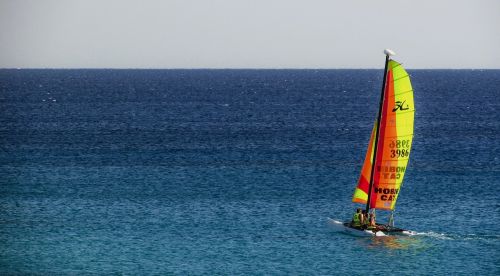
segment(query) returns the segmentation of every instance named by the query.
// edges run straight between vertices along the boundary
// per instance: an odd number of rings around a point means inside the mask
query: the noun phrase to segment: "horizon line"
[[[0,67],[0,70],[383,70],[383,68],[374,67],[356,68],[347,68],[349,67],[341,68],[330,68],[320,67],[316,68],[310,67]],[[500,70],[500,68],[444,68],[446,67],[438,68],[411,68],[405,67],[406,70]]]

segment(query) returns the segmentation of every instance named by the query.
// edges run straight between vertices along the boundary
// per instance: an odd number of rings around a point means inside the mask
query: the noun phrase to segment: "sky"
[[[500,0],[249,0],[64,0],[0,0],[0,68],[332,68],[381,68],[384,62],[383,49],[390,48],[398,54],[395,59],[405,64],[407,68],[451,68],[500,69]]]

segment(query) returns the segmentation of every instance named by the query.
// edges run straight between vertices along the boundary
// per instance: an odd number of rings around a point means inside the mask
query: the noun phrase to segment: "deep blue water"
[[[410,70],[415,92],[415,135],[411,158],[397,206],[396,225],[419,232],[415,237],[359,238],[333,232],[326,225],[326,217],[349,219],[357,206],[349,201],[359,174],[377,107],[382,76],[382,70],[0,70],[0,274],[160,274],[374,274],[427,275],[431,274],[494,275],[500,273],[500,70]]]

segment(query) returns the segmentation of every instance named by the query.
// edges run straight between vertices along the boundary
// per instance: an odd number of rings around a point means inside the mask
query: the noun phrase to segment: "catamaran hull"
[[[398,235],[404,235],[408,236],[415,235],[416,232],[393,227],[385,229],[387,231],[381,230],[374,232],[370,230],[366,230],[349,227],[348,223],[344,223],[344,222],[328,218],[328,223],[331,229],[338,232],[341,232],[356,236],[360,236],[364,237],[369,236],[374,236],[381,237],[379,236]],[[385,227],[387,226],[377,225],[380,227]]]
[[[357,236],[363,237],[372,236],[386,236],[383,232],[379,231],[375,232],[368,230],[363,230],[349,227],[344,224],[344,222],[339,221],[329,218],[328,219],[328,223],[330,227],[331,228],[335,231],[337,232],[341,232],[352,235]]]

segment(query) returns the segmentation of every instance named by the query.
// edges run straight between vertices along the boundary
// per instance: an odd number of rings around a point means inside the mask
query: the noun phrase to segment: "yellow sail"
[[[359,181],[354,193],[353,202],[362,203],[367,203],[374,151],[377,150],[373,176],[373,180],[370,201],[370,208],[393,210],[398,197],[406,169],[411,149],[414,125],[414,114],[415,110],[414,106],[413,93],[409,76],[402,66],[394,60],[390,60],[388,65],[385,90],[382,107],[379,129],[379,134],[377,146],[374,145],[377,128],[377,123],[373,130]]]

